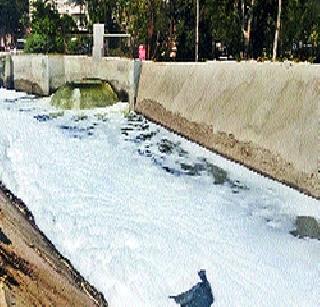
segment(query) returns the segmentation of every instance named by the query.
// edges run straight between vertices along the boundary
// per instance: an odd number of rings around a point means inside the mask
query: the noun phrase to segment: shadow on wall
[[[12,81],[12,85],[11,89],[18,89],[28,93],[35,94],[41,96],[46,96],[46,95],[43,91],[40,85],[29,80],[19,79]],[[8,88],[7,86],[6,88]]]
[[[13,89],[14,87],[13,73],[14,69],[14,64],[11,57],[9,56],[3,56],[5,57],[0,57],[0,87],[5,87],[8,89]]]
[[[4,73],[5,62],[3,57],[0,57],[0,87],[3,87]]]

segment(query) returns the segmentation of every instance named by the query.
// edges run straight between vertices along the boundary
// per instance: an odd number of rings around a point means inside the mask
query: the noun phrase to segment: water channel
[[[0,89],[0,180],[29,206],[38,225],[56,246],[90,282],[102,291],[111,306],[176,306],[167,296],[187,290],[196,282],[198,269],[206,269],[216,299],[215,306],[318,306],[320,297],[320,241],[307,239],[301,240],[289,234],[298,215],[305,215],[320,218],[319,202],[296,191],[248,170],[172,133],[140,116],[128,112],[128,105],[124,103],[88,111],[62,111],[50,106],[50,98],[38,98],[22,93]]]

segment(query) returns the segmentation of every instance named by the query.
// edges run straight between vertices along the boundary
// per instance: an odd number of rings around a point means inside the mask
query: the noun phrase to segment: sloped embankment
[[[320,198],[319,172],[319,148],[318,135],[320,88],[319,68],[317,65],[284,63],[227,62],[197,63],[143,63],[135,111],[141,113],[147,117],[202,145],[261,173],[315,197]]]
[[[53,245],[39,229],[34,222],[33,216],[22,201],[18,199],[0,183],[0,306],[108,306],[102,294],[93,287],[72,267],[71,263],[60,254]]]

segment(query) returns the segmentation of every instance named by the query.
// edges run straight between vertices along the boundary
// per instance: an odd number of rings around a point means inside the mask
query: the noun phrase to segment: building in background
[[[47,2],[51,2],[53,6],[57,9],[58,13],[62,15],[70,15],[75,21],[77,25],[79,30],[82,31],[87,30],[88,10],[87,6],[85,4],[81,5],[76,3],[80,3],[83,1],[61,0],[52,0]],[[38,0],[29,0],[29,17],[31,22],[32,20],[32,16],[34,8],[34,3]]]

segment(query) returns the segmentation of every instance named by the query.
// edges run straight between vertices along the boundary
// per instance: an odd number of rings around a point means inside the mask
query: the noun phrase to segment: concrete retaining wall
[[[61,86],[65,85],[66,80],[65,75],[65,57],[63,56],[49,56],[48,58],[48,62],[49,78],[48,83],[49,81],[49,92],[51,93]]]
[[[134,88],[135,88],[134,79],[134,61],[125,59],[120,59],[116,60],[111,58],[103,58],[100,60],[95,60],[91,57],[64,57],[65,73],[65,80],[70,81],[88,78],[93,78],[107,80],[115,89],[122,97],[129,96],[125,99],[133,102],[135,93]]]
[[[5,75],[5,68],[6,58],[5,56],[1,56],[1,53],[0,55],[0,87],[2,87],[4,83]]]
[[[320,197],[319,171],[320,157],[319,151],[320,85],[320,65],[306,64],[241,62],[175,63],[158,63],[144,62],[142,66],[140,62],[125,59],[105,58],[97,60],[84,56],[63,56],[20,55],[12,56],[0,70],[0,77],[9,84],[13,81],[15,89],[43,95],[48,95],[66,82],[92,78],[106,80],[120,93],[124,93],[129,99],[132,108],[148,117],[209,148],[258,171],[288,184],[314,196]]]
[[[320,66],[307,64],[226,62],[192,63],[147,63],[143,63],[136,106],[136,110],[203,145],[265,174],[315,196],[320,198],[319,169],[319,144]]]
[[[19,55],[10,57],[12,64],[12,70],[8,71],[2,79],[9,77],[13,80],[15,89],[41,95],[48,95],[67,82],[80,80],[88,78],[102,79],[108,81],[120,95],[121,99],[129,100],[132,106],[136,93],[135,72],[139,67],[140,63],[127,59],[104,58],[99,60],[95,60],[91,57],[83,56],[72,56]]]
[[[31,93],[35,93],[41,95],[47,95],[49,92],[49,84],[48,82],[49,76],[48,57],[41,55],[22,55],[18,56],[12,56],[13,68],[13,77],[14,85],[15,89],[25,91]]]

